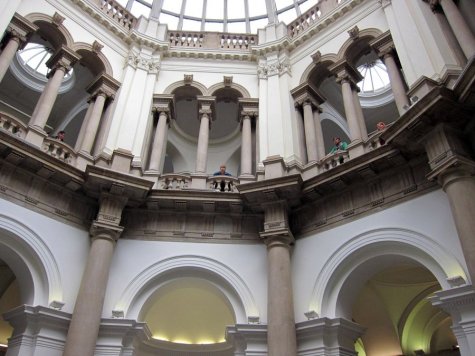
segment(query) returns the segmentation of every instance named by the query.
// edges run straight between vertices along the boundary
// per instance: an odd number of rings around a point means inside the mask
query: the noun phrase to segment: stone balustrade
[[[237,34],[228,33],[208,32],[177,31],[176,31],[170,31],[168,34],[169,42],[172,47],[195,48],[223,49],[238,50],[249,50],[251,45],[258,44],[257,35]]]
[[[63,142],[53,138],[45,138],[44,142],[43,140],[42,150],[48,154],[64,162],[69,164],[74,165],[76,156],[74,152],[73,148]]]
[[[185,174],[176,174],[170,173],[172,174],[164,174],[160,177],[159,184],[160,189],[173,190],[180,190],[188,188],[190,185],[191,179],[189,175]]]
[[[327,171],[336,167],[342,164],[350,159],[348,151],[338,151],[333,154],[329,155],[328,155],[323,159],[321,163],[321,167],[323,168],[323,171]]]
[[[26,135],[27,130],[27,126],[19,120],[16,119],[6,114],[2,113],[0,113],[0,129],[18,137],[23,139]]]
[[[116,1],[114,0],[94,0],[104,14],[105,14],[110,18],[126,29],[127,31],[132,29],[135,27],[137,20],[133,15]]]
[[[318,4],[312,7],[299,17],[287,26],[288,35],[292,38],[298,35],[308,28],[320,19],[321,13]]]
[[[236,178],[231,176],[221,175],[217,175],[219,176],[209,176],[207,180],[207,185],[211,191],[212,190],[224,192],[237,192],[236,184],[240,183],[238,182],[240,181]]]

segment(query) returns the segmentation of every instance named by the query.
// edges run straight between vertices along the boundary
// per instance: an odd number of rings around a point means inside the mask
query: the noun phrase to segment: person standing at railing
[[[65,131],[62,130],[61,132],[60,130],[54,138],[58,140],[63,142],[65,138]]]
[[[226,165],[222,164],[220,167],[219,171],[216,172],[212,175],[215,176],[233,176],[228,172],[226,170]],[[225,180],[222,180],[219,182],[220,186],[220,191],[225,191],[226,184]],[[232,183],[230,182],[228,182],[228,191],[229,191],[233,190],[231,188]],[[214,186],[215,189],[218,189],[218,181],[215,181]]]
[[[331,154],[338,153],[336,152],[342,151],[346,151],[348,147],[348,145],[345,141],[341,141],[340,137],[334,137],[333,139],[334,145],[331,150],[330,153]],[[339,162],[340,164],[344,162],[344,158],[342,154],[339,158]]]

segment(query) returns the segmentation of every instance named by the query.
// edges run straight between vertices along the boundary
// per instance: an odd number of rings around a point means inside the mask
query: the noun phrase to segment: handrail
[[[321,165],[324,171],[327,171],[340,165],[349,160],[349,155],[348,151],[344,150],[339,150],[332,154],[330,154],[323,158]]]
[[[19,120],[8,115],[0,112],[0,129],[18,137],[22,139],[26,137],[27,127],[24,123]]]
[[[231,33],[209,32],[187,31],[169,31],[168,36],[169,42],[172,47],[193,48],[225,49],[236,50],[249,50],[251,46],[258,43],[258,36],[251,34],[237,34]]]
[[[190,175],[186,174],[179,174],[172,173],[168,174],[162,174],[159,180],[159,185],[160,189],[173,190],[180,190],[188,188],[190,184],[191,180]]]
[[[76,155],[73,148],[63,142],[53,138],[45,138],[42,145],[42,150],[48,154],[66,163],[73,165],[76,159]]]
[[[137,22],[137,18],[132,15],[128,10],[120,5],[117,1],[113,0],[94,0],[99,7],[103,13],[123,27],[128,31],[134,28]]]
[[[237,191],[236,184],[240,183],[239,182],[239,179],[231,176],[223,175],[218,175],[216,176],[209,176],[207,180],[207,183],[210,190],[212,190],[224,192],[235,192]]]

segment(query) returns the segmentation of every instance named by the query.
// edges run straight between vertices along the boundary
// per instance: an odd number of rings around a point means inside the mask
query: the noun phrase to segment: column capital
[[[64,69],[65,73],[68,72],[81,57],[77,53],[71,49],[63,45],[56,51],[46,63],[46,66],[51,69],[50,74],[49,72],[48,77],[52,76],[57,69],[62,68]]]
[[[326,98],[319,91],[319,90],[309,83],[304,83],[291,90],[291,93],[294,99],[294,103],[296,107],[300,107],[307,103],[307,104],[311,104],[313,108],[319,108],[319,104],[320,105],[326,101]]]
[[[207,115],[211,122],[215,119],[214,114],[214,109],[216,96],[197,96],[199,113],[198,117],[199,121],[203,115]]]
[[[377,55],[381,58],[387,55],[394,55],[395,48],[393,40],[390,31],[387,31],[382,34],[370,42],[370,46],[374,49]]]
[[[100,239],[109,240],[115,242],[118,240],[124,228],[122,226],[118,226],[109,224],[95,220],[92,224],[90,230],[90,235],[93,240]]]
[[[32,34],[38,30],[38,26],[37,26],[22,16],[17,13],[16,12],[7,28],[7,33],[9,34],[10,38],[14,38],[18,41],[20,45],[19,49],[21,49],[28,41]]]
[[[330,72],[336,76],[336,81],[339,83],[348,82],[355,88],[357,83],[361,81],[363,78],[359,71],[355,68],[344,59],[335,63],[329,67]]]
[[[240,118],[238,118],[238,120],[242,121],[242,117],[247,116],[251,117],[252,118],[257,118],[259,114],[259,99],[255,98],[239,98],[238,101],[240,109]]]
[[[120,87],[120,83],[112,77],[106,73],[102,73],[94,79],[92,83],[85,90],[93,96],[93,97],[99,95],[103,95],[107,98],[114,99],[116,93]]]
[[[171,95],[165,94],[155,94],[153,97],[152,108],[152,112],[154,115],[162,113],[166,113],[167,117],[167,123],[171,119],[175,119],[175,97],[172,93]]]

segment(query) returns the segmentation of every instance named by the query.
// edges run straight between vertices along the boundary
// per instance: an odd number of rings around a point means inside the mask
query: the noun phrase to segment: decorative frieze
[[[129,65],[136,69],[140,69],[146,71],[151,74],[156,74],[159,72],[161,65],[161,60],[153,57],[147,57],[140,53],[130,53],[126,60],[126,65]]]
[[[276,75],[280,75],[287,74],[291,75],[291,67],[289,59],[286,57],[269,63],[263,64],[259,64],[257,71],[258,76],[262,79],[266,79],[269,77]]]

